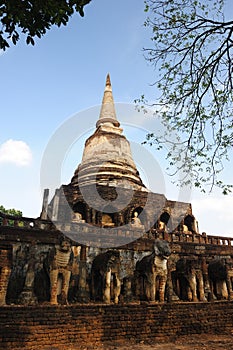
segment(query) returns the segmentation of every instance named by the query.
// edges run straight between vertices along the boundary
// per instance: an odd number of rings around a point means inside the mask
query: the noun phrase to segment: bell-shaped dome
[[[71,182],[75,186],[82,186],[95,184],[128,188],[136,190],[147,190],[142,181],[131,154],[130,143],[122,133],[122,130],[116,116],[111,84],[109,75],[107,75],[106,84],[99,118],[96,124],[96,130],[93,135],[89,137],[86,141],[81,163],[76,170]]]

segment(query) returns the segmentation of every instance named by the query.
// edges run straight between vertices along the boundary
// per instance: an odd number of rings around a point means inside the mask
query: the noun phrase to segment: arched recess
[[[169,226],[169,222],[171,218],[169,213],[166,211],[162,213],[159,218],[155,225],[155,228],[159,230],[169,231],[171,229],[167,226]]]
[[[147,216],[145,210],[143,210],[143,208],[139,206],[139,207],[134,208],[131,212],[130,219],[131,222],[134,217],[135,213],[137,212],[137,213],[142,225],[146,225],[147,221]]]
[[[189,231],[194,232],[192,233],[196,232],[195,221],[195,219],[193,215],[188,215],[184,217],[184,225],[187,226],[188,230]]]
[[[101,226],[105,226],[112,227],[117,225],[118,219],[118,213],[117,209],[112,206],[113,205],[107,205],[103,210],[103,211],[100,216],[101,220]]]
[[[76,213],[80,213],[82,215],[82,219],[86,221],[87,219],[87,215],[86,204],[82,202],[78,201],[80,202],[75,203],[73,206],[73,212]]]

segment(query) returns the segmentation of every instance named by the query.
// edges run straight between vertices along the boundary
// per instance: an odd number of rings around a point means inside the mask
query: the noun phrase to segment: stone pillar
[[[172,276],[172,272],[176,270],[176,261],[177,260],[173,261],[170,259],[172,258],[168,259],[167,269],[167,301],[170,302],[178,301],[179,299],[179,298],[175,292],[173,286]]]
[[[86,222],[88,223],[92,223],[91,219],[92,220],[91,214],[91,210],[87,205],[86,212]]]
[[[88,302],[89,300],[89,293],[87,289],[87,280],[86,282],[87,276],[86,255],[86,246],[81,246],[80,256],[79,269],[79,274],[78,293],[78,301],[83,302]]]
[[[60,195],[59,189],[56,189],[54,198],[53,203],[52,211],[52,215],[51,219],[54,221],[57,221],[58,217],[59,202],[60,198],[59,193]]]
[[[44,189],[43,202],[42,207],[42,211],[40,217],[43,220],[47,220],[47,215],[48,205],[49,189]]]
[[[11,248],[2,248],[0,251],[0,267],[1,271],[0,278],[0,306],[2,306],[6,304],[6,297],[8,284],[9,278],[11,272],[12,254]]]
[[[96,210],[92,208],[92,223],[95,224],[96,224]]]
[[[25,282],[23,290],[19,298],[19,303],[22,304],[33,304],[37,303],[37,299],[35,295],[34,294],[34,289],[35,269],[36,261],[35,257],[36,253],[36,246],[35,242],[33,242],[30,248],[28,263],[27,269]]]
[[[201,268],[203,276],[204,291],[205,297],[208,301],[211,301],[213,297],[211,294],[211,290],[210,285],[208,273],[208,267],[206,262],[206,258],[203,257],[201,261]]]
[[[199,229],[198,222],[195,218],[194,223],[194,230],[198,235],[199,233]]]

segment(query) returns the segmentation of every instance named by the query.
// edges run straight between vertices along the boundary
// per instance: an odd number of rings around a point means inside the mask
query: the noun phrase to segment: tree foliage
[[[19,219],[23,215],[21,211],[13,208],[9,209],[6,209],[4,206],[0,205],[0,214],[2,213],[7,215],[11,215],[15,217],[19,217]],[[14,220],[9,219],[11,220],[9,220],[9,225],[12,226],[14,225]],[[2,222],[2,217],[0,217],[0,226]]]
[[[6,209],[4,206],[0,205],[0,213],[3,213],[9,215],[15,216],[22,217],[22,212],[19,210],[13,208],[9,209]]]
[[[2,1],[0,0],[0,19],[2,27],[0,30],[0,49],[6,50],[9,46],[10,39],[14,45],[16,45],[20,37],[21,32],[26,35],[26,43],[34,45],[34,37],[41,38],[52,25],[55,25],[59,27],[68,23],[69,19],[74,12],[78,13],[82,16],[84,16],[83,7],[92,0],[16,0],[8,0]]]
[[[182,183],[186,184],[191,182],[204,191],[209,187],[210,191],[214,186],[220,187],[225,195],[230,191],[232,186],[221,181],[220,176],[225,162],[233,145],[233,68],[232,60],[233,56],[233,20],[226,20],[224,16],[224,0],[145,0],[146,7],[145,11],[149,14],[144,25],[152,30],[152,47],[144,49],[146,59],[156,68],[159,73],[154,83],[160,91],[160,95],[158,99],[153,105],[162,117],[163,122],[166,126],[167,132],[163,137],[153,134],[147,135],[147,142],[157,144],[159,148],[165,143],[171,145],[168,157],[171,166],[176,165],[176,171],[181,170],[183,174]],[[175,132],[178,136],[176,142],[169,139],[170,135]],[[146,102],[143,96],[142,101]]]

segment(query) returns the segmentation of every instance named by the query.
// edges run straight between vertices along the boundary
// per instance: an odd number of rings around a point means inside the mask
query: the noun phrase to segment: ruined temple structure
[[[207,235],[198,231],[198,225],[190,203],[177,202],[169,200],[162,194],[151,192],[143,183],[132,156],[129,143],[124,134],[116,115],[110,79],[108,74],[101,108],[95,131],[86,141],[81,162],[75,171],[70,183],[57,189],[49,203],[49,190],[45,189],[41,215],[37,218],[16,217],[0,214],[0,304],[4,307],[15,305],[24,307],[62,304],[72,306],[80,304],[91,305],[99,304],[103,305],[116,304],[119,308],[126,304],[155,303],[163,304],[189,302],[210,304],[222,300],[233,300],[233,238]]]
[[[147,232],[151,229],[157,231],[171,232],[175,230],[184,233],[198,233],[197,222],[192,213],[191,203],[176,202],[167,200],[163,194],[153,193],[144,186],[132,156],[129,142],[124,135],[116,116],[110,79],[108,74],[99,117],[94,134],[86,140],[81,163],[75,171],[70,184],[61,186],[56,192],[50,204],[47,205],[49,191],[45,189],[43,210],[40,218],[51,218],[59,227],[59,223],[87,223],[93,226],[114,228],[131,224],[135,228],[140,228]],[[87,240],[88,245],[93,245]]]

